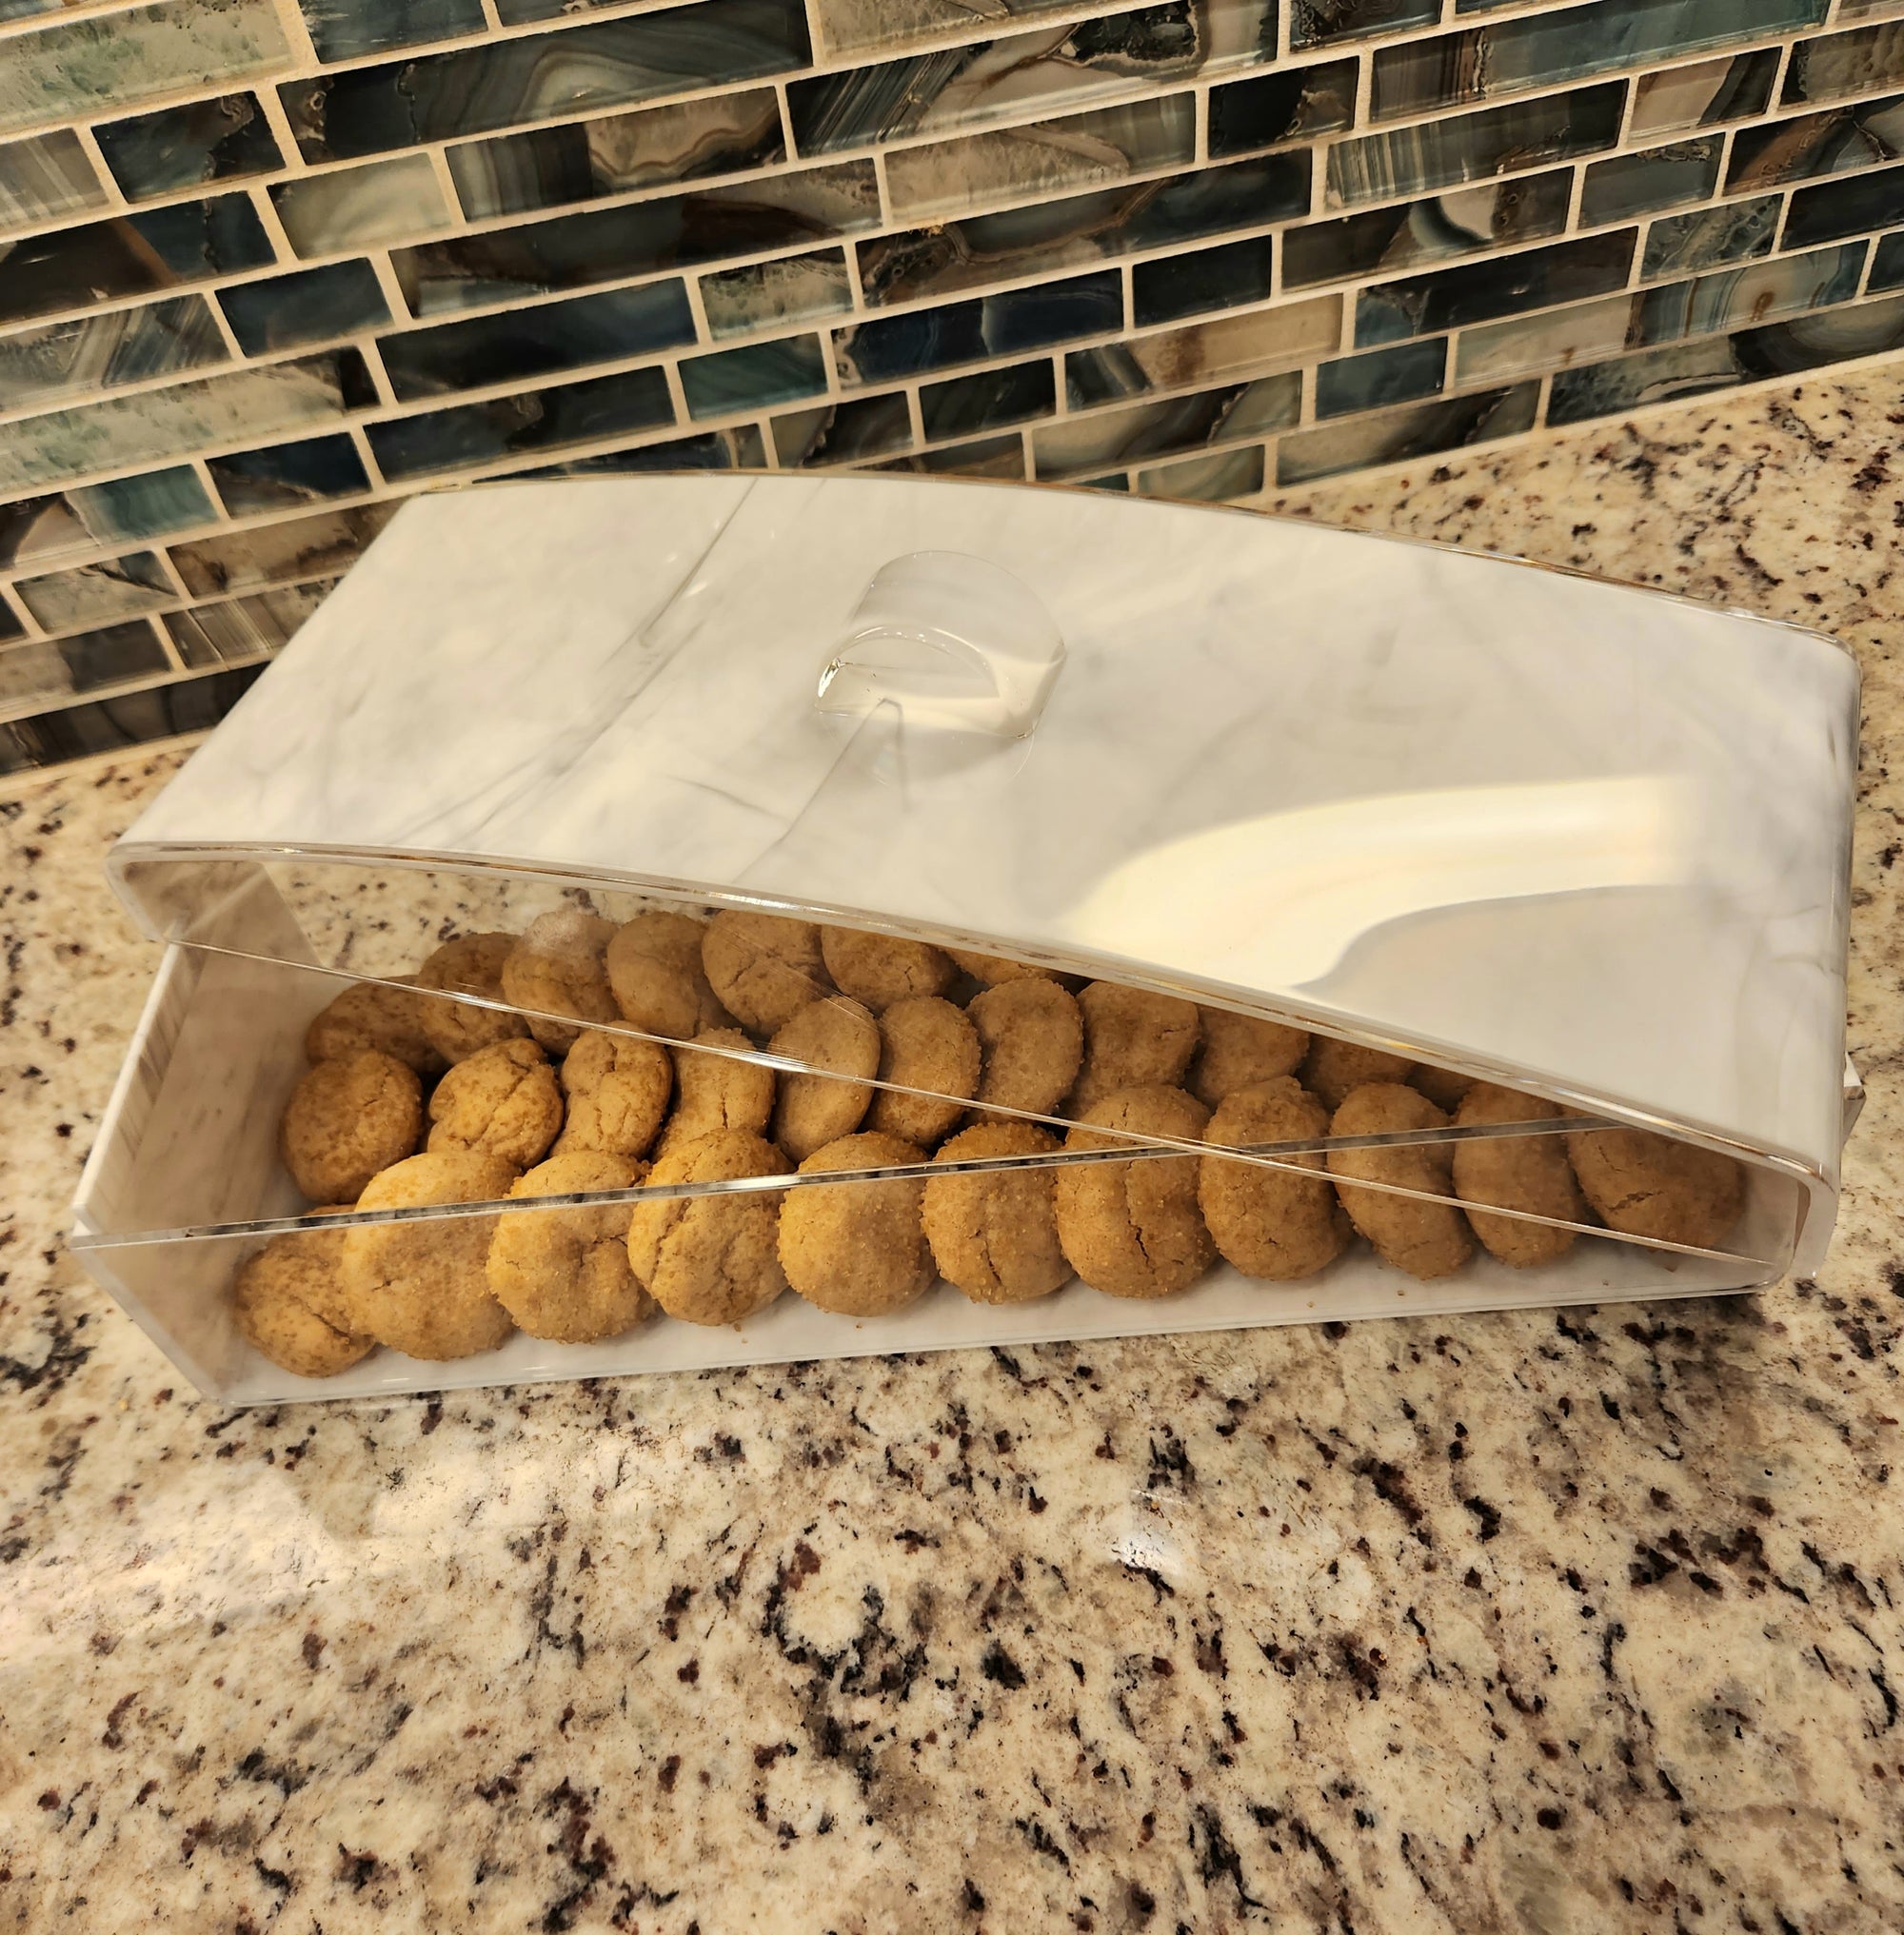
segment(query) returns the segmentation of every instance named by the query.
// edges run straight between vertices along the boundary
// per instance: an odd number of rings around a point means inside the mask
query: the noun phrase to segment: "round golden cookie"
[[[1355,1088],[1370,1084],[1399,1084],[1406,1081],[1415,1064],[1406,1057],[1330,1037],[1315,1035],[1298,1076],[1301,1085],[1333,1113]]]
[[[626,1247],[633,1273],[663,1310],[675,1318],[704,1325],[737,1324],[770,1304],[786,1286],[777,1252],[777,1233],[783,1190],[729,1193],[637,1204],[630,1216]],[[648,1187],[785,1175],[790,1167],[783,1152],[758,1135],[723,1129],[664,1150],[645,1178]]]
[[[1273,1281],[1292,1281],[1317,1274],[1346,1248],[1354,1234],[1327,1175],[1321,1154],[1291,1157],[1312,1175],[1207,1155],[1199,1164],[1198,1200],[1207,1228],[1219,1253],[1244,1275]],[[1248,1085],[1224,1096],[1204,1131],[1209,1143],[1240,1146],[1319,1138],[1329,1134],[1330,1114],[1287,1075]]]
[[[497,1043],[457,1063],[439,1082],[430,1099],[427,1151],[479,1150],[501,1158],[518,1173],[542,1160],[563,1125],[563,1104],[555,1074],[540,1048],[532,1040],[515,1039]]]
[[[441,1073],[446,1064],[422,1027],[421,1004],[410,987],[363,981],[348,987],[313,1018],[305,1037],[305,1054],[310,1063],[345,1058],[367,1050],[387,1054],[426,1078]]]
[[[1084,1050],[1080,1073],[1069,1098],[1069,1113],[1081,1119],[1099,1100],[1121,1090],[1140,1087],[1172,1087],[1180,1082],[1200,1039],[1199,1011],[1192,1002],[1110,982],[1093,980],[1077,997],[1083,1021]]]
[[[1204,1006],[1199,1010],[1200,1046],[1187,1082],[1188,1090],[1213,1110],[1229,1095],[1260,1082],[1293,1075],[1307,1055],[1311,1038],[1307,1032],[1273,1021]]]
[[[939,997],[918,997],[893,1003],[880,1018],[881,1055],[878,1075],[881,1081],[933,1093],[914,1096],[889,1087],[878,1090],[865,1122],[869,1131],[925,1147],[933,1145],[951,1132],[965,1112],[962,1101],[940,1100],[935,1096],[972,1097],[981,1081],[982,1051],[976,1028],[964,1012]]]
[[[1331,1151],[1326,1161],[1350,1219],[1384,1260],[1424,1281],[1447,1275],[1461,1268],[1473,1254],[1473,1237],[1459,1209],[1351,1187],[1355,1180],[1381,1182],[1443,1196],[1453,1196],[1451,1143]],[[1398,1082],[1374,1082],[1355,1088],[1332,1116],[1331,1135],[1355,1135],[1445,1127],[1449,1117],[1418,1091]]]
[[[1021,978],[1056,978],[1048,970],[997,956],[949,948],[946,953],[959,969],[988,988]]]
[[[355,1198],[374,1175],[415,1152],[422,1125],[422,1091],[416,1073],[401,1061],[376,1051],[363,1051],[345,1059],[319,1061],[297,1084],[283,1119],[279,1143],[284,1161],[304,1195],[320,1204]]]
[[[670,1051],[675,1074],[676,1104],[664,1128],[659,1153],[665,1153],[704,1135],[728,1130],[764,1136],[774,1110],[776,1094],[774,1070],[732,1056],[700,1050],[724,1048],[752,1053],[755,1045],[739,1028],[704,1030],[693,1040]]]
[[[916,1177],[799,1188],[789,1191],[781,1214],[778,1253],[788,1282],[809,1304],[838,1314],[864,1317],[888,1313],[915,1300],[935,1280],[936,1273],[922,1223],[923,1182]],[[800,1166],[801,1175],[922,1164],[925,1152],[907,1140],[876,1132],[846,1135],[809,1155]]]
[[[1078,1165],[1058,1170],[1054,1191],[1058,1231],[1063,1253],[1078,1274],[1095,1289],[1123,1298],[1151,1299],[1170,1295],[1188,1287],[1214,1263],[1215,1250],[1197,1205],[1198,1158],[1184,1156]],[[1166,1085],[1143,1085],[1101,1097],[1066,1136],[1065,1149],[1099,1149],[1121,1146],[1124,1138],[1094,1133],[1095,1127],[1196,1142],[1202,1137],[1209,1113],[1188,1093]]]
[[[1620,1233],[1708,1248],[1720,1248],[1745,1206],[1745,1173],[1741,1164],[1726,1155],[1637,1129],[1572,1132],[1565,1137],[1573,1169],[1586,1198],[1609,1227]]]
[[[957,976],[951,958],[938,948],[923,942],[843,927],[821,926],[820,935],[823,963],[835,985],[876,1014],[904,997],[942,995]]]
[[[355,1228],[345,1233],[341,1276],[354,1330],[415,1358],[444,1362],[497,1348],[512,1331],[511,1319],[487,1290],[486,1260],[497,1219],[493,1214]],[[507,1195],[516,1175],[507,1162],[479,1151],[458,1150],[419,1154],[377,1175],[358,1201],[359,1211],[496,1200]]]
[[[804,1006],[828,993],[817,925],[791,918],[738,910],[724,910],[716,915],[706,927],[702,952],[704,970],[717,998],[743,1027],[760,1036],[772,1036]]]
[[[1053,1169],[1028,1168],[1018,1171],[933,1176],[924,1183],[922,1222],[939,1272],[974,1302],[994,1305],[1023,1303],[1052,1293],[1073,1274],[1058,1238]],[[1058,1148],[1057,1138],[1028,1122],[1000,1121],[976,1124],[946,1140],[933,1160],[942,1163],[994,1156],[1045,1154]]]
[[[426,997],[430,992],[469,995],[495,1001],[505,1000],[502,984],[502,966],[516,943],[514,936],[501,933],[481,933],[457,937],[435,950],[416,974],[419,1019],[426,1037],[451,1065],[497,1041],[528,1037],[528,1025],[521,1016],[494,1009]]]
[[[1551,1134],[1514,1138],[1466,1140],[1454,1145],[1451,1179],[1477,1237],[1494,1257],[1519,1268],[1553,1262],[1567,1252],[1576,1240],[1574,1232],[1482,1213],[1475,1204],[1513,1209],[1577,1223],[1587,1219],[1587,1206],[1575,1180],[1562,1135]],[[1453,1119],[1459,1126],[1550,1119],[1561,1113],[1556,1103],[1486,1082],[1471,1082]]]
[[[343,1237],[339,1231],[316,1231],[305,1235],[281,1235],[270,1240],[240,1268],[234,1285],[235,1314],[242,1335],[271,1363],[303,1377],[324,1377],[336,1374],[363,1358],[374,1346],[374,1338],[347,1334],[319,1314],[314,1303],[335,1301],[334,1280],[341,1263]]]
[[[342,1248],[345,1231],[341,1229],[326,1232],[312,1232],[310,1237],[290,1239],[317,1245],[305,1253],[308,1267],[300,1272],[297,1284],[298,1294],[315,1315],[333,1331],[346,1335],[352,1334],[353,1311],[342,1280]],[[355,1207],[354,1202],[317,1206],[305,1213],[307,1218],[348,1214]]]
[[[965,1010],[982,1046],[982,1074],[976,1099],[980,1104],[1045,1116],[1055,1112],[1076,1080],[1083,1056],[1083,1020],[1076,998],[1053,979],[1036,977],[1002,981],[975,997]]]
[[[611,992],[622,1018],[650,1034],[680,1039],[692,1037],[701,1028],[724,1025],[729,1019],[715,997],[701,964],[705,923],[671,912],[651,911],[637,916],[618,929],[606,948],[605,964]]]
[[[560,1064],[560,1083],[565,1102],[562,1132],[552,1150],[554,1156],[590,1151],[632,1160],[647,1155],[664,1119],[673,1084],[673,1065],[667,1051],[655,1042],[596,1031],[587,1031]]]
[[[1416,1088],[1445,1112],[1453,1114],[1475,1084],[1474,1077],[1423,1062],[1417,1062],[1411,1066],[1406,1077],[1407,1084]]]
[[[595,1022],[614,1020],[619,1013],[608,984],[604,954],[615,932],[613,923],[570,906],[538,916],[501,964],[501,984],[505,997],[517,1007]],[[526,1017],[531,1036],[550,1056],[565,1056],[583,1031],[532,1014]]]
[[[497,1218],[486,1268],[489,1291],[523,1332],[555,1342],[585,1343],[619,1335],[650,1313],[654,1307],[630,1269],[626,1238],[631,1206],[624,1204],[506,1214]],[[508,1192],[513,1198],[633,1188],[648,1166],[594,1149],[556,1155],[517,1179]]]
[[[842,996],[808,1004],[771,1038],[769,1051],[831,1074],[779,1074],[772,1136],[796,1164],[828,1143],[858,1129],[873,1095],[870,1080],[879,1071],[882,1034],[868,1010],[858,1001]]]

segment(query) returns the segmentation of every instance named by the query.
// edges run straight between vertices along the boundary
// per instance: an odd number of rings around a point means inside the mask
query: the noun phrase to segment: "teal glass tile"
[[[1875,91],[1888,91],[1904,83],[1904,25],[1891,22],[1801,42],[1793,47],[1781,98],[1786,105],[1829,102]]]
[[[338,582],[334,579],[303,585],[279,587],[248,596],[201,605],[166,616],[163,621],[186,664],[193,669],[257,659],[280,651]]]
[[[989,297],[863,323],[837,333],[837,356],[843,380],[851,383],[876,383],[1118,329],[1124,324],[1121,278],[1114,269],[1061,282],[1002,292]]]
[[[254,95],[238,92],[100,126],[94,130],[109,172],[127,200],[136,202],[208,184],[270,172],[285,165],[276,141]]]
[[[242,348],[250,355],[348,335],[378,326],[389,320],[387,306],[374,269],[367,261],[357,260],[230,286],[219,291],[218,300]]]
[[[1259,444],[1140,471],[1136,482],[1140,494],[1181,501],[1216,503],[1230,502],[1260,492],[1264,484],[1264,450]]]
[[[225,717],[255,680],[261,667],[247,667],[172,681],[109,700],[90,701],[16,721],[0,727],[0,769],[17,771],[54,765],[92,755],[123,752],[176,736],[208,729]]]
[[[319,61],[328,63],[361,59],[386,50],[482,32],[486,23],[480,0],[298,0]]]
[[[0,408],[45,407],[69,399],[92,396],[98,391],[225,362],[228,353],[205,301],[194,296],[36,326],[0,337]]]
[[[1291,47],[1299,50],[1348,39],[1359,39],[1403,29],[1432,25],[1439,19],[1439,0],[1292,0],[1290,22]]]
[[[1904,233],[1895,233],[1878,239],[1873,257],[1868,286],[1874,292],[1904,286]]]
[[[300,257],[308,258],[438,231],[451,226],[453,220],[428,155],[413,154],[286,182],[270,188],[271,199],[294,250]]]
[[[1728,193],[1768,188],[1783,183],[1870,168],[1904,156],[1904,95],[1894,95],[1739,130],[1735,136],[1726,183]]]
[[[344,434],[307,439],[209,458],[206,465],[226,508],[233,517],[357,494],[369,488],[369,482],[353,441]]]
[[[819,336],[805,336],[735,348],[684,361],[679,367],[689,416],[699,419],[782,405],[826,389],[826,356]]]
[[[71,489],[66,497],[89,535],[96,541],[109,543],[151,538],[213,521],[217,514],[194,470],[188,465],[179,465]]]
[[[1274,239],[1265,235],[1137,264],[1133,270],[1133,319],[1137,327],[1171,321],[1194,314],[1240,306],[1267,299],[1274,290]]]
[[[773,418],[770,426],[777,461],[782,467],[806,467],[857,463],[906,447],[913,440],[906,395],[896,392],[830,402]]]
[[[1303,140],[1353,126],[1359,63],[1348,58],[1275,71],[1213,88],[1208,94],[1207,148],[1213,159],[1233,157]]]
[[[1716,136],[1608,159],[1589,166],[1584,173],[1579,218],[1582,226],[1591,227],[1629,220],[1634,216],[1708,198],[1716,185],[1722,143]]]
[[[1519,434],[1534,427],[1539,385],[1529,383],[1377,414],[1284,438],[1277,450],[1277,484],[1285,487],[1348,472],[1446,452]]]
[[[717,340],[765,328],[820,320],[849,311],[853,305],[852,284],[843,249],[831,249],[717,272],[702,277],[700,286],[703,311],[711,333]]]
[[[493,131],[799,69],[810,59],[803,0],[700,0],[661,10],[389,62],[282,84],[280,93],[302,153],[310,162],[377,154],[436,139]]]
[[[1465,265],[1362,290],[1357,300],[1355,339],[1358,346],[1367,346],[1608,293],[1626,285],[1636,242],[1636,231],[1629,228],[1573,240],[1491,261]]]
[[[1597,74],[1817,25],[1830,0],[1595,0],[1589,5],[1536,13],[1433,39],[1379,49],[1374,57],[1371,112],[1378,121],[1584,79]]]
[[[1215,389],[1117,409],[1094,411],[1039,428],[1032,437],[1037,472],[1041,478],[1069,479],[1089,471],[1196,451],[1292,427],[1299,417],[1302,380],[1299,372],[1291,371]]]
[[[129,617],[169,601],[175,596],[158,555],[145,550],[78,568],[22,581],[13,585],[14,593],[37,622],[48,631],[69,630]]]
[[[1334,145],[1327,154],[1327,197],[1330,207],[1342,207],[1529,169],[1614,147],[1618,137],[1627,84],[1614,81],[1544,99],[1512,103],[1478,112],[1367,135]]]
[[[1818,242],[1860,232],[1894,227],[1904,220],[1904,166],[1796,190],[1791,197],[1782,241],[1787,248],[1800,248]]]
[[[1748,259],[1769,252],[1777,227],[1780,204],[1775,196],[1656,219],[1648,228],[1640,273],[1647,280],[1722,263]]]
[[[104,205],[107,198],[91,164],[76,137],[67,129],[55,129],[39,136],[0,145],[0,236]]]
[[[1560,233],[1567,224],[1573,184],[1570,171],[1557,170],[1545,174],[1487,183],[1419,200],[1292,227],[1282,235],[1284,287],[1295,288],[1411,267]]]
[[[1768,108],[1782,54],[1777,47],[1666,69],[1636,78],[1628,132],[1636,140],[1668,133],[1686,132],[1756,115]]]
[[[1730,330],[1850,301],[1856,295],[1867,246],[1858,243],[1714,271],[1685,282],[1647,290],[1636,298],[1629,340],[1632,346],[1657,344],[1688,336]]]
[[[959,437],[1051,415],[1056,409],[1056,365],[1048,359],[982,371],[920,387],[920,408],[924,436],[932,440]]]
[[[1323,363],[1315,371],[1315,415],[1325,418],[1418,400],[1437,394],[1442,388],[1447,351],[1447,339],[1438,337]]]
[[[385,503],[324,512],[170,545],[170,558],[188,591],[195,597],[222,596],[276,582],[341,575],[396,512],[397,504]]]

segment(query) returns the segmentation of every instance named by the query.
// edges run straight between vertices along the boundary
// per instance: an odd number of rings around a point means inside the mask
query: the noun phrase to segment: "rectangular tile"
[[[0,505],[0,566],[34,570],[106,545],[145,539],[213,521],[216,514],[190,466],[181,465]]]
[[[1521,433],[1533,427],[1539,385],[1530,383],[1374,415],[1282,439],[1277,450],[1277,484],[1284,487],[1347,472],[1446,452]]]
[[[1742,129],[1735,136],[1726,183],[1728,194],[1768,188],[1783,183],[1865,169],[1904,156],[1904,95],[1894,95]]]
[[[510,478],[566,477],[682,471],[766,469],[764,446],[756,425],[744,424],[630,448],[601,451],[579,459],[506,473]]]
[[[369,481],[352,439],[341,434],[302,440],[207,459],[207,467],[225,508],[235,517],[357,494],[369,488]]]
[[[35,326],[0,338],[0,409],[43,408],[63,401],[183,370],[204,367],[227,361],[226,344],[203,298],[192,296]]]
[[[920,410],[924,436],[930,440],[960,437],[1052,415],[1056,408],[1056,374],[1053,361],[1047,358],[988,370],[920,387]]]
[[[1683,282],[1643,291],[1636,299],[1630,343],[1634,346],[1656,344],[1694,335],[1732,330],[1851,301],[1855,296],[1866,251],[1862,242],[1716,271]]]
[[[878,186],[872,163],[858,161],[528,224],[393,251],[392,260],[407,300],[415,313],[426,315],[777,249],[808,248],[817,241],[874,227],[879,222]]]
[[[1042,478],[1061,478],[1257,437],[1295,425],[1299,416],[1302,379],[1299,372],[1291,371],[1194,394],[1074,417],[1037,430],[1032,437],[1037,472]]]
[[[55,25],[8,38],[0,67],[0,132],[50,121],[96,116],[175,91],[206,89],[284,69],[289,65],[288,49],[269,0],[166,0],[162,3]]]
[[[166,673],[172,665],[149,622],[137,621],[73,635],[55,642],[39,642],[0,651],[0,705],[10,710],[36,701],[45,701]]]
[[[1490,320],[1507,314],[1580,300],[1625,286],[1636,246],[1636,230],[1628,228],[1569,241],[1492,261],[1460,266],[1361,290],[1356,305],[1356,344],[1366,346]]]
[[[1440,392],[1447,360],[1447,338],[1436,337],[1322,363],[1315,371],[1315,415],[1321,419],[1418,400]]]
[[[1562,169],[1540,175],[1477,184],[1413,203],[1398,204],[1290,228],[1282,236],[1284,287],[1297,287],[1358,277],[1470,254],[1558,233],[1566,227],[1573,186],[1572,172]]]
[[[220,597],[282,582],[341,575],[394,515],[397,505],[387,503],[318,514],[169,546],[171,560],[186,586],[194,597]]]
[[[1462,332],[1456,352],[1456,381],[1463,385],[1487,384],[1597,361],[1629,347],[1636,303],[1633,294],[1623,294]]]
[[[250,355],[333,339],[373,328],[388,321],[388,307],[375,271],[368,262],[358,259],[224,288],[217,299],[242,348]]]
[[[300,257],[309,258],[439,231],[451,226],[452,218],[428,156],[418,153],[312,176],[273,187],[269,193],[292,247]]]
[[[1892,227],[1904,220],[1904,166],[1841,181],[1832,182],[1795,191],[1791,198],[1782,239],[1783,247],[1794,248],[1847,235]]]
[[[1775,48],[1667,69],[1636,78],[1628,130],[1633,138],[1644,139],[1671,132],[1689,131],[1759,114],[1768,107],[1781,57],[1779,49]]]
[[[907,446],[913,439],[906,395],[895,392],[831,402],[772,418],[771,427],[777,462],[783,467],[804,467],[856,463]]]
[[[1584,172],[1579,219],[1582,226],[1598,226],[1707,198],[1716,188],[1723,142],[1717,136],[1622,155],[1590,165]]]
[[[0,640],[10,641],[24,637],[26,632],[25,622],[4,595],[0,595]]]
[[[271,246],[248,200],[240,193],[181,204],[38,235],[14,245],[0,277],[0,320],[16,320],[188,286],[220,275],[264,267],[274,260]]]
[[[1183,389],[1262,374],[1334,353],[1339,345],[1342,298],[1331,295],[1250,312],[1067,354],[1065,364],[1068,405],[1075,409],[1160,390]]]
[[[454,38],[483,31],[486,22],[480,0],[298,0],[319,61],[329,63],[359,59],[390,49]]]
[[[1894,233],[1879,239],[1874,248],[1867,286],[1874,292],[1904,286],[1904,233]]]
[[[1071,0],[813,0],[813,12],[825,51],[837,55],[893,49],[913,42],[997,24],[1002,20],[1034,19],[1042,14],[1064,10]]]
[[[37,622],[48,631],[70,630],[126,618],[172,601],[176,596],[157,554],[145,550],[81,567],[16,582],[12,590]]]
[[[1213,503],[1233,502],[1260,492],[1264,484],[1265,454],[1261,444],[1213,453],[1171,464],[1143,469],[1137,476],[1137,489],[1142,495],[1177,501]]]
[[[1351,58],[1283,69],[1212,88],[1207,98],[1207,148],[1212,158],[1234,157],[1294,142],[1306,141],[1353,125],[1359,79],[1359,61]]]
[[[104,205],[107,197],[91,164],[76,136],[68,129],[55,129],[42,135],[0,145],[0,236]]]
[[[334,579],[306,585],[288,586],[165,615],[163,622],[186,665],[195,669],[252,660],[280,651],[338,582]]]
[[[248,690],[259,668],[250,667],[183,679],[112,699],[83,703],[0,725],[0,770],[21,770],[48,766],[93,755],[119,752],[215,725]]]
[[[690,418],[699,419],[773,407],[826,390],[826,354],[820,336],[802,336],[716,352],[681,362],[680,374]]]
[[[1592,4],[1522,16],[1438,38],[1379,49],[1374,57],[1371,114],[1381,121],[1589,78],[1593,75],[1817,25],[1824,17],[1830,0],[1592,0]]]
[[[473,219],[579,203],[609,195],[769,165],[786,158],[778,96],[770,89],[757,89],[457,145],[446,151],[449,171],[464,211]]]
[[[382,360],[398,400],[407,402],[447,392],[541,376],[693,343],[696,331],[683,283],[677,278],[380,338]]]
[[[1540,100],[1519,102],[1432,123],[1381,131],[1335,145],[1326,155],[1328,206],[1342,207],[1526,169],[1612,148],[1617,140],[1627,84],[1614,81]]]
[[[1748,259],[1770,251],[1781,209],[1777,197],[1767,198],[1656,219],[1648,228],[1640,273],[1646,281],[1715,264]]]
[[[279,169],[285,161],[255,95],[237,92],[99,126],[95,133],[108,168],[125,198],[136,202],[218,182],[239,179]]]
[[[1781,97],[1786,105],[1831,102],[1872,91],[1888,91],[1904,83],[1904,22],[1893,22],[1801,42],[1793,47]]]
[[[302,153],[311,162],[366,156],[448,137],[487,132],[796,69],[809,60],[806,27],[802,0],[699,0],[697,4],[350,69],[282,84],[280,93]]]
[[[836,333],[836,358],[842,381],[851,384],[876,383],[1118,329],[1124,326],[1121,276],[1114,269],[1057,283],[1008,291],[980,299],[860,324]]]
[[[1274,237],[1264,235],[1136,264],[1133,269],[1133,323],[1140,327],[1177,320],[1186,316],[1264,301],[1274,292]]]
[[[963,475],[1007,481],[1021,480],[1026,474],[1022,439],[1016,435],[1002,435],[919,453],[869,466],[879,470]]]
[[[854,293],[843,249],[829,249],[803,256],[786,257],[703,276],[700,282],[701,302],[709,330],[717,340],[772,326],[814,321],[851,311]]]
[[[1339,41],[1435,24],[1439,17],[1439,0],[1292,0],[1290,26],[1291,47],[1299,51]]]

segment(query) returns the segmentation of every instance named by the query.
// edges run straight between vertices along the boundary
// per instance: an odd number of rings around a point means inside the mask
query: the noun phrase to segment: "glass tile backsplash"
[[[126,748],[216,722],[411,491],[496,478],[680,469],[903,468],[1224,502],[1904,349],[1904,21],[1893,0],[167,0],[0,5],[0,772]]]

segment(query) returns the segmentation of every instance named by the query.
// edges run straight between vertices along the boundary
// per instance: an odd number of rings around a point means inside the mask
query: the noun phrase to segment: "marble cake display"
[[[203,1389],[237,1401],[1028,1339],[1736,1289],[1816,1265],[1831,1233],[1842,1128],[1845,935],[1858,681],[1850,655],[1819,635],[1546,569],[1212,509],[919,479],[585,479],[417,499],[113,852],[115,884],[169,957],[83,1186],[75,1248]],[[1742,1157],[1752,1184],[1731,1254],[1668,1254],[1597,1237],[1531,1275],[1480,1259],[1460,1276],[1424,1285],[1355,1256],[1309,1284],[1271,1289],[1223,1271],[1162,1305],[1118,1303],[1078,1286],[1021,1308],[973,1307],[942,1284],[911,1309],[861,1326],[785,1298],[734,1331],[664,1323],[604,1346],[556,1347],[520,1335],[490,1355],[438,1367],[380,1355],[319,1388],[271,1370],[235,1339],[221,1288],[248,1246],[302,1207],[270,1155],[306,1021],[347,977],[396,977],[454,927],[515,926],[581,894],[615,913],[643,896],[790,912],[1047,962],[1391,1048]]]

